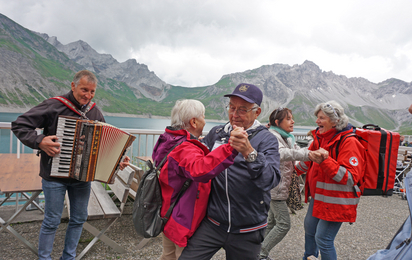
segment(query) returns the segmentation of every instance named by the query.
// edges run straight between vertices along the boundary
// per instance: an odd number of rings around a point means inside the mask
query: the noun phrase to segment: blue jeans
[[[312,198],[310,202],[308,210],[304,221],[305,237],[305,252],[303,260],[306,260],[309,256],[313,255],[318,258],[319,253],[319,249],[322,259],[323,260],[336,260],[337,256],[336,251],[334,245],[334,240],[343,222],[334,222],[322,220],[312,216],[313,207],[314,199]]]
[[[40,260],[46,259],[51,260],[51,256],[55,234],[61,220],[61,216],[63,211],[65,194],[67,189],[70,202],[70,218],[66,232],[64,248],[62,256],[60,259],[75,259],[77,246],[81,235],[84,223],[87,219],[88,214],[87,210],[91,186],[91,182],[69,182],[65,183],[61,182],[49,181],[42,179],[42,185],[45,201],[45,214],[40,231],[39,238],[39,245],[38,254]]]

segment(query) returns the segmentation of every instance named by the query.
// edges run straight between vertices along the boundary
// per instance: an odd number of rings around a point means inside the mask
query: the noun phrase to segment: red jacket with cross
[[[336,146],[342,136],[352,131],[352,127],[349,123],[346,128],[339,132],[334,129],[320,135],[317,129],[313,131],[314,140],[310,145],[309,150],[317,150],[320,146],[329,152],[329,157],[320,164],[313,162],[299,162],[295,167],[299,175],[306,172],[305,193],[305,202],[308,201],[309,196],[314,199],[313,212],[313,216],[323,220],[339,222],[356,222],[357,207],[361,194],[361,189],[363,182],[363,176],[365,168],[365,150],[361,143],[354,137],[347,138],[339,145],[338,158],[336,156]]]

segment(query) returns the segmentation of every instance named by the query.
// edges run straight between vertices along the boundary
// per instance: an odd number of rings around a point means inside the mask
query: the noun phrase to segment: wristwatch
[[[246,157],[248,158],[243,158],[248,162],[254,162],[256,160],[257,156],[257,152],[255,149]]]

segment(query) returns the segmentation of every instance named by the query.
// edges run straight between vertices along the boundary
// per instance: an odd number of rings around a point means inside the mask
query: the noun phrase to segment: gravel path
[[[352,225],[344,223],[336,238],[335,243],[339,259],[361,260],[366,259],[378,250],[385,248],[409,214],[407,202],[397,195],[386,198],[382,197],[362,197],[358,209],[358,221]],[[112,226],[106,234],[126,249],[129,253],[117,254],[110,248],[100,241],[96,243],[83,259],[158,259],[162,250],[160,237],[152,239],[142,250],[137,251],[137,245],[142,238],[137,236],[133,228],[131,212],[131,205],[127,205],[123,216]],[[274,259],[289,259],[298,260],[302,258],[304,247],[304,238],[303,221],[307,208],[306,204],[304,209],[291,216],[292,224],[291,229],[284,239],[271,251],[270,256]],[[31,259],[36,259],[35,255],[27,249],[11,235],[7,232],[0,231],[0,260]],[[36,246],[41,223],[39,220],[34,222],[12,224],[15,229]],[[58,260],[63,248],[65,230],[67,226],[67,220],[63,220],[57,232],[52,258]],[[78,248],[78,253],[88,244],[83,241],[89,241],[93,236],[84,230]],[[214,260],[225,259],[224,251],[220,250],[212,259]],[[91,223],[101,228],[104,224],[105,220],[98,220]]]

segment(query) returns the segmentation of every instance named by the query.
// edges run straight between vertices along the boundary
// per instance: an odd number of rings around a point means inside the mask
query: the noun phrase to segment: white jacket
[[[294,171],[294,167],[295,161],[310,161],[308,156],[309,152],[308,148],[300,148],[295,142],[294,146],[291,142],[291,139],[286,140],[282,138],[278,132],[273,129],[269,129],[270,132],[275,135],[278,140],[280,157],[280,165],[281,179],[279,183],[276,187],[271,190],[271,200],[287,200],[289,193],[289,187],[291,183],[292,175]]]

